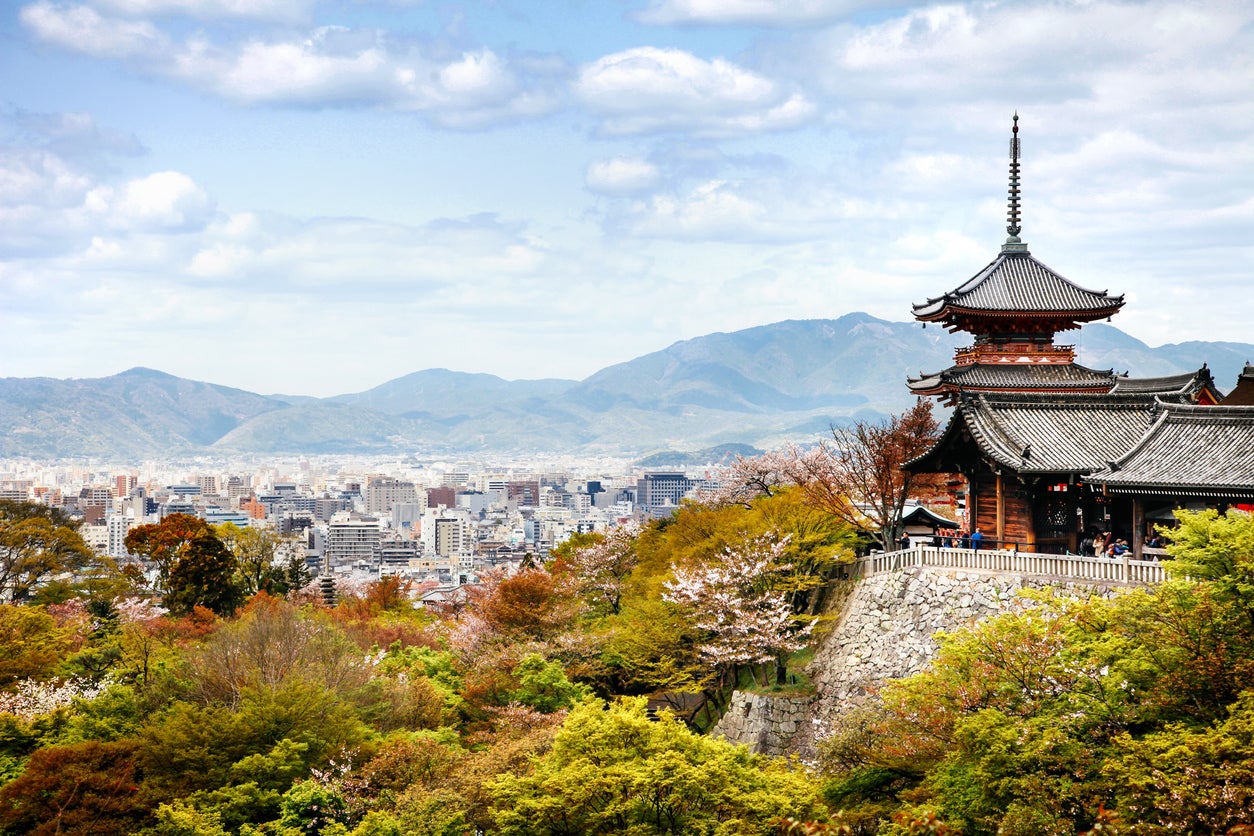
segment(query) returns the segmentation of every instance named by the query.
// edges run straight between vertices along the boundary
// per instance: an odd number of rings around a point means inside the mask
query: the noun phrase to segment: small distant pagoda
[[[1008,237],[996,259],[957,289],[913,306],[914,317],[925,324],[938,322],[952,332],[963,331],[973,334],[975,344],[957,350],[953,367],[906,381],[913,394],[937,397],[952,405],[960,392],[1024,392],[1107,393],[1114,387],[1117,377],[1112,370],[1098,371],[1076,364],[1074,345],[1055,345],[1056,333],[1079,328],[1084,323],[1107,318],[1121,309],[1125,298],[1081,288],[1031,256],[1020,236],[1020,154],[1018,116],[1016,112],[1010,142]]]

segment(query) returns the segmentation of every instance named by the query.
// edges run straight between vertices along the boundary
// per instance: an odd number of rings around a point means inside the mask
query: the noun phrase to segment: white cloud
[[[638,13],[637,18],[645,23],[666,25],[691,23],[700,24],[734,24],[789,25],[836,19],[864,10],[899,4],[891,0],[653,0],[647,8]]]
[[[656,185],[660,177],[658,167],[646,160],[637,158],[616,157],[612,159],[596,161],[589,165],[585,177],[586,184],[591,191],[612,195],[626,195],[646,190]]]
[[[177,42],[148,21],[105,16],[90,6],[57,5],[44,0],[22,9],[22,22],[40,39],[66,50],[125,61],[146,74],[173,78],[222,98],[247,105],[326,106],[391,109],[421,114],[435,124],[457,128],[472,128],[538,116],[556,109],[560,101],[559,84],[567,69],[561,61],[523,56],[511,60],[486,47],[468,50],[394,39],[379,30],[326,26],[313,29],[305,37],[252,35],[236,43],[226,36],[220,43],[202,31]]]
[[[94,0],[96,5],[125,16],[136,17],[171,15],[185,15],[201,19],[232,18],[262,20],[297,20],[306,16],[317,0]]]
[[[152,23],[140,20],[129,20],[104,16],[89,6],[59,5],[47,0],[39,1],[21,9],[19,19],[41,39],[66,50],[104,58],[126,58],[164,52],[167,48],[165,38]]]
[[[179,172],[164,171],[126,182],[107,207],[109,222],[117,227],[178,230],[202,226],[207,220],[213,209],[212,203],[205,192],[189,177]]]
[[[796,128],[813,118],[815,107],[803,94],[789,91],[765,77],[720,58],[706,60],[679,49],[641,47],[607,55],[583,67],[575,84],[575,92],[584,104],[602,117],[601,131],[615,135],[681,130],[703,135],[723,136]]]

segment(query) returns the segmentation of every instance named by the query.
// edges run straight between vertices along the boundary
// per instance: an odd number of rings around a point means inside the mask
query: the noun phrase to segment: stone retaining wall
[[[764,754],[797,754],[804,759],[814,759],[816,743],[842,711],[866,701],[883,682],[921,672],[937,651],[936,633],[968,627],[987,616],[1033,605],[1019,594],[1024,589],[1047,589],[1082,597],[1115,595],[1115,585],[1078,582],[1059,578],[1005,575],[914,567],[850,582],[837,624],[821,640],[808,670],[817,695],[803,699],[734,693],[731,706],[713,732]]]
[[[770,696],[736,691],[726,712],[711,732],[713,736],[722,737],[733,743],[746,745],[756,753],[775,755],[787,754],[789,741],[804,724],[810,722],[813,696],[795,697]]]

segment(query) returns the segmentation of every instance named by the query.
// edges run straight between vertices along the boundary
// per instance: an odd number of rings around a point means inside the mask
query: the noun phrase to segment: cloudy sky
[[[1012,112],[1022,115],[1024,237],[1035,256],[1081,285],[1128,295],[1116,325],[1152,345],[1198,339],[1254,342],[1254,3],[1073,0],[919,4],[853,0],[38,0],[0,7],[0,376],[97,377],[139,365],[255,391],[325,395],[361,390],[417,369],[440,367],[519,378],[581,376],[683,339],[794,318],[835,317],[855,310],[905,322],[912,303],[955,287],[993,258],[1005,236],[1007,141]]]

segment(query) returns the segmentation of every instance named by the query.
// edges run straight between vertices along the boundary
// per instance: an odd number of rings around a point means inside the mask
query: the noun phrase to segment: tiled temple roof
[[[1135,378],[1120,376],[1116,378],[1111,393],[1142,393],[1195,395],[1209,387],[1217,396],[1212,375],[1207,367],[1203,367],[1197,371],[1170,376]]]
[[[1254,406],[1192,406],[1160,403],[1157,419],[1136,445],[1085,477],[1086,482],[1105,485],[1112,492],[1225,498],[1254,496]]]
[[[1070,391],[1086,389],[1104,392],[1110,389],[1116,378],[1111,370],[1095,370],[1075,364],[1012,364],[996,365],[979,363],[952,367],[943,371],[906,380],[909,388],[916,393],[930,392],[940,387],[980,390],[1039,390],[1062,389]]]
[[[927,321],[943,320],[956,310],[993,315],[1004,315],[1037,312],[1067,315],[1077,321],[1090,321],[1108,316],[1124,305],[1123,296],[1088,290],[1076,285],[1025,252],[1001,252],[996,259],[956,290],[913,306],[915,319]]]
[[[1154,417],[1151,399],[1143,397],[1115,398],[1106,395],[1088,396],[1071,394],[1065,397],[1040,398],[1023,395],[985,395],[965,399],[958,407],[982,451],[998,462],[1018,472],[1064,472],[1087,473],[1128,450],[1143,437]]]

